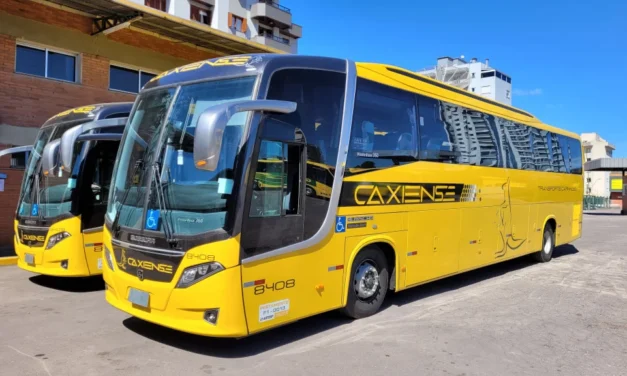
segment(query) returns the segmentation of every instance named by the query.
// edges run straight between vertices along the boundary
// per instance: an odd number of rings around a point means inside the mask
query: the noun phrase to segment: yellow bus
[[[31,272],[45,275],[75,277],[102,274],[102,231],[107,203],[109,186],[120,140],[132,103],[109,103],[83,106],[65,111],[50,118],[43,124],[30,153],[23,179],[14,224],[14,246],[18,259],[18,267]],[[63,143],[68,143],[67,152],[62,156],[61,147]]]
[[[207,60],[164,72],[147,84],[137,98],[117,158],[105,223],[104,235],[106,300],[116,308],[147,321],[186,332],[215,337],[242,337],[336,308],[355,319],[375,314],[388,294],[452,275],[528,254],[543,262],[550,261],[554,247],[581,237],[582,185],[581,143],[577,135],[542,123],[531,114],[392,66],[331,58],[288,55],[248,55]],[[284,162],[276,166],[285,179],[280,199],[273,190],[255,190],[255,173],[266,168],[267,149],[278,150]],[[306,195],[309,162],[335,167],[325,183],[331,188],[329,198]]]

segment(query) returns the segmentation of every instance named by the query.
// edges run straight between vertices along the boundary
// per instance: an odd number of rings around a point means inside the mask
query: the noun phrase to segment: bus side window
[[[416,103],[415,96],[408,92],[362,79],[358,79],[357,90],[349,151],[347,159],[347,166],[352,169],[380,169],[417,161],[417,144],[418,132],[416,124]]]

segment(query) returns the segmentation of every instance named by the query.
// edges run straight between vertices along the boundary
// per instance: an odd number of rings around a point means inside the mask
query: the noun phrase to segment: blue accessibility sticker
[[[157,230],[158,228],[160,216],[160,210],[155,210],[149,209],[147,215],[145,228],[149,230]]]
[[[31,216],[37,216],[38,214],[38,204],[33,204],[31,210]]]
[[[344,216],[337,216],[336,219],[335,232],[338,233],[342,233],[346,231],[346,217]]]

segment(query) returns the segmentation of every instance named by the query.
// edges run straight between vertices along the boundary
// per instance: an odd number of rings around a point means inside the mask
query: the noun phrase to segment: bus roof
[[[114,103],[104,103],[88,105],[69,109],[53,116],[46,121],[42,126],[42,128],[55,125],[61,123],[72,121],[80,122],[81,120],[88,121],[119,117],[127,117],[129,114],[133,105],[133,102],[116,102]]]
[[[499,116],[509,120],[531,125],[541,129],[570,136],[579,139],[579,135],[543,123],[533,115],[520,109],[489,99],[399,67],[386,64],[363,62],[357,62],[357,76],[390,86],[406,90]],[[343,60],[316,56],[271,54],[250,54],[216,58],[193,63],[163,72],[155,77],[145,85],[144,89],[152,89],[157,87],[199,80],[211,75],[230,77],[238,75],[255,74],[263,71],[270,61],[282,60],[286,66],[292,62],[314,59],[330,62],[338,62]]]
[[[463,106],[475,109],[514,121],[534,126],[541,129],[580,139],[578,134],[546,124],[530,113],[517,108],[467,91],[396,66],[374,63],[357,63],[358,76],[390,86],[412,91],[417,93]]]

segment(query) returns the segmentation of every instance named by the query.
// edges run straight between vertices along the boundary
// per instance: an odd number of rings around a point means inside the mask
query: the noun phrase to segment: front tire
[[[555,247],[555,235],[551,226],[547,224],[544,229],[542,245],[542,249],[534,254],[533,255],[534,259],[538,262],[548,262],[552,259],[552,255]]]
[[[381,306],[388,290],[389,282],[389,275],[386,256],[376,247],[367,247],[358,253],[352,264],[350,282],[348,288],[348,297],[346,306],[342,310],[343,314],[355,319],[367,317],[376,313]]]

